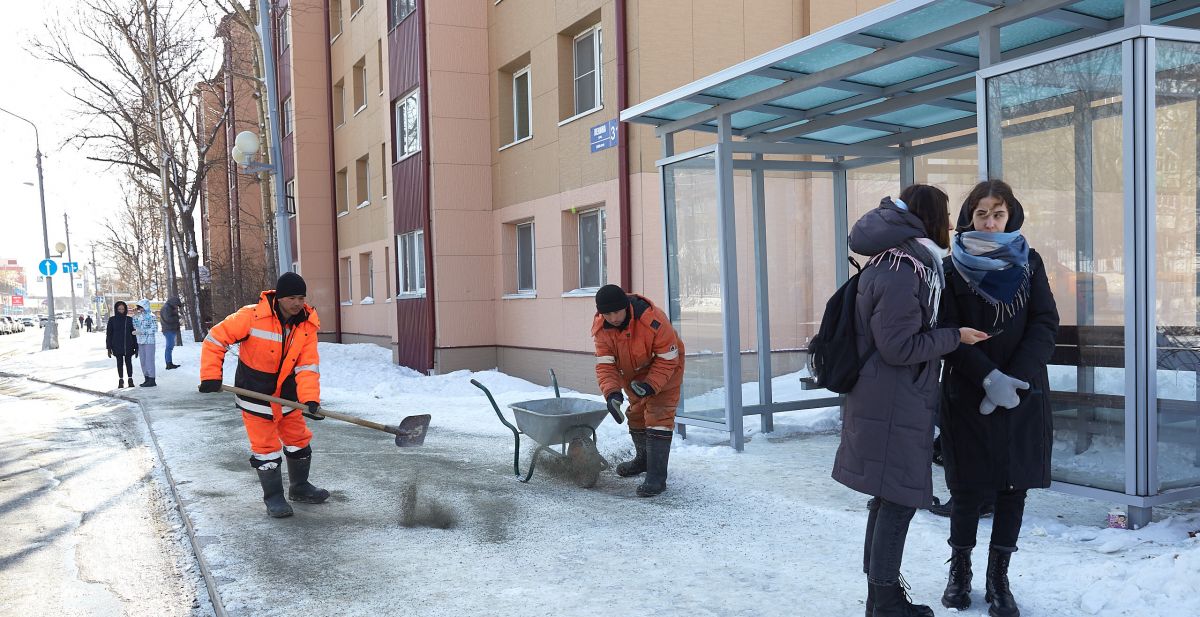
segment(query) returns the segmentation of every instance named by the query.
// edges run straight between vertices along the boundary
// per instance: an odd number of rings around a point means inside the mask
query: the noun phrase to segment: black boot
[[[284,497],[282,478],[282,471],[279,462],[269,463],[263,466],[272,466],[272,469],[267,470],[261,467],[256,469],[259,480],[262,486],[264,495],[263,500],[266,505],[268,515],[274,518],[281,518],[293,515],[293,510]]]
[[[665,491],[670,450],[673,435],[670,430],[646,429],[646,477],[643,483],[637,487],[636,494],[641,497],[652,497],[660,494]]]
[[[986,575],[986,592],[985,599],[990,605],[988,613],[991,617],[1019,617],[1020,611],[1011,592],[1008,577],[1008,570],[1011,554],[1017,550],[1015,547],[1004,547],[990,546],[989,557]]]
[[[144,382],[139,387],[156,387],[155,379],[150,377],[146,377]]]
[[[948,581],[941,602],[944,607],[962,610],[969,608],[971,601],[970,595],[972,578],[971,555],[973,547],[959,547],[951,544],[952,554],[948,561],[950,565]]]
[[[617,475],[621,477],[630,477],[638,475],[646,471],[646,429],[631,429],[629,431],[635,450],[635,457],[630,461],[623,462],[617,465],[616,470]]]
[[[287,457],[289,482],[289,498],[293,501],[304,503],[318,504],[327,500],[330,495],[329,491],[315,487],[308,480],[311,463],[311,456],[302,458]]]
[[[906,591],[907,585],[902,579],[889,585],[882,585],[869,582],[869,596],[874,603],[873,617],[933,617],[934,613],[930,607],[923,605],[913,605]]]
[[[120,389],[125,387],[125,382],[123,378],[121,379],[119,379],[119,383],[117,388]]]

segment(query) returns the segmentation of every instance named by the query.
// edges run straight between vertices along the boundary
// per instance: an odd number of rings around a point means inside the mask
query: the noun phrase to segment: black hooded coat
[[[947,487],[960,490],[1014,490],[1049,487],[1051,481],[1052,417],[1048,396],[1049,389],[1047,367],[1054,350],[1059,317],[1042,259],[1032,248],[1029,253],[1030,282],[1029,299],[1010,319],[996,323],[996,309],[975,293],[948,258],[944,261],[947,283],[940,310],[941,324],[951,327],[966,326],[989,332],[1002,328],[1001,333],[973,346],[961,344],[945,358],[942,391],[941,441]],[[1021,402],[1015,409],[997,408],[991,415],[982,415],[978,410],[984,395],[982,381],[994,369],[1031,384],[1031,389],[1019,391]],[[1010,215],[1005,232],[1018,231],[1025,220],[1022,206],[1009,203]],[[959,232],[971,230],[971,213],[965,203],[956,225]]]
[[[928,507],[932,501],[932,447],[934,422],[939,401],[938,378],[938,359],[958,346],[959,334],[956,328],[929,327],[934,312],[929,285],[909,259],[886,255],[871,262],[860,275],[856,307],[856,341],[860,358],[867,358],[854,389],[846,395],[841,441],[835,460],[832,478],[852,489],[908,507]],[[927,235],[919,218],[885,198],[879,207],[864,215],[850,231],[850,247],[855,253],[873,257]],[[911,257],[926,266],[937,265],[936,258],[923,247],[916,248],[926,254]]]
[[[114,304],[114,315],[108,319],[106,333],[106,348],[115,355],[131,355],[136,351],[138,346],[134,330],[133,320],[128,314],[128,308],[125,302],[119,301]],[[119,307],[126,307],[126,312],[123,316],[117,309]]]

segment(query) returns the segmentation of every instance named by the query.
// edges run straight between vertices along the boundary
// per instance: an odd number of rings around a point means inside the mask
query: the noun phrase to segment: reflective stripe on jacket
[[[608,327],[600,314],[595,315],[592,331],[596,350],[596,377],[602,393],[606,394],[623,389],[633,380],[645,381],[659,393],[681,386],[684,369],[684,346],[665,313],[644,297],[630,293],[630,304],[628,310],[633,311],[624,329]]]
[[[304,310],[307,317],[300,323],[285,330],[273,308],[275,294],[273,290],[262,292],[259,303],[241,308],[212,328],[202,344],[201,380],[221,379],[224,356],[229,347],[240,342],[239,360],[234,383],[238,387],[301,402],[320,402],[319,363],[317,340],[319,321],[316,310],[306,304]],[[238,398],[238,406],[253,413],[270,416],[272,408],[260,402]]]

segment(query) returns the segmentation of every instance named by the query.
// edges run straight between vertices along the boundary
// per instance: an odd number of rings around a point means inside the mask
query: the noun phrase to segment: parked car
[[[11,323],[9,320],[10,318],[6,316],[0,316],[0,335],[13,333],[13,328]]]
[[[33,327],[34,323],[33,318],[27,316],[21,318],[20,321],[24,327],[29,328]]]
[[[11,333],[18,333],[24,331],[24,327],[17,318],[10,316],[5,316],[5,319],[8,321]]]

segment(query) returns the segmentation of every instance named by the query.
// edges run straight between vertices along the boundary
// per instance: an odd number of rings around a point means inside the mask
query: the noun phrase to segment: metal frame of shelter
[[[900,185],[914,183],[914,157],[977,144],[980,179],[1000,171],[988,119],[987,80],[1016,70],[1117,44],[1123,53],[1123,105],[1125,187],[1125,260],[1136,266],[1125,271],[1126,373],[1125,491],[1056,482],[1054,487],[1065,492],[1129,505],[1131,522],[1145,525],[1154,505],[1200,497],[1200,486],[1162,491],[1157,474],[1157,415],[1155,371],[1154,148],[1154,40],[1200,41],[1200,31],[1162,24],[1189,24],[1200,18],[1200,0],[896,0],[889,4],[622,111],[621,121],[654,125],[663,147],[659,165],[663,195],[668,297],[672,320],[679,318],[678,291],[673,292],[671,264],[675,198],[667,170],[693,159],[715,167],[718,242],[724,350],[741,350],[734,198],[734,170],[749,170],[754,247],[757,338],[760,349],[771,350],[766,258],[763,178],[767,171],[819,171],[833,174],[834,236],[845,239],[848,228],[847,171],[887,161],[900,161]],[[780,403],[771,398],[771,353],[757,353],[759,404],[743,405],[741,388],[743,359],[740,353],[724,353],[721,359],[724,382],[724,421],[679,415],[680,433],[689,425],[728,431],[732,448],[743,449],[743,416],[759,414],[763,432],[773,430],[772,413],[840,404],[836,396]],[[684,131],[715,133],[715,143],[676,154],[675,135]],[[848,246],[838,241],[834,260],[838,285],[848,277]]]

